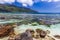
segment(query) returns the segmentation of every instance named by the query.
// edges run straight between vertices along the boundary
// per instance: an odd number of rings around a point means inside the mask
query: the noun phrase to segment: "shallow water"
[[[53,25],[52,24],[50,28],[45,26],[46,25],[42,25],[32,26],[30,24],[26,25],[25,26],[24,24],[19,26],[18,25],[17,30],[23,31],[22,32],[27,29],[35,29],[39,28],[45,30],[50,30],[51,34],[51,35],[55,35],[56,34],[60,35],[60,30],[59,32],[60,28],[60,24]]]
[[[52,24],[50,28],[45,26],[46,25],[42,25],[32,26],[30,25],[32,24],[24,25],[25,24],[21,25],[15,28],[15,30],[17,34],[20,33],[24,32],[26,29],[34,29],[34,30],[38,28],[45,30],[49,30],[50,32],[49,36],[55,39],[56,40],[60,40],[60,39],[55,38],[53,35],[60,35],[60,24],[53,25]]]
[[[51,32],[50,35],[53,35],[51,36],[56,35],[60,35],[60,24],[51,25],[51,27],[50,28],[45,25],[41,25],[33,26],[30,24],[26,25],[22,24],[24,25],[17,26],[15,29],[16,34],[24,32],[26,29],[34,29],[34,30],[38,28],[45,30],[49,30]],[[4,23],[13,22],[19,22],[15,20],[16,21],[12,20],[9,20],[11,21],[0,22],[0,23]],[[1,38],[0,40],[2,40]],[[57,40],[57,39],[56,38],[56,40]]]

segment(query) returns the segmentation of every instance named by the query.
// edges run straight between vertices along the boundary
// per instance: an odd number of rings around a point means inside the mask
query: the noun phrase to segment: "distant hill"
[[[0,12],[5,13],[5,12],[8,13],[22,13],[20,12],[25,13],[29,13],[33,14],[37,13],[40,14],[36,11],[32,10],[28,8],[22,7],[18,7],[13,5],[1,4],[0,5]]]

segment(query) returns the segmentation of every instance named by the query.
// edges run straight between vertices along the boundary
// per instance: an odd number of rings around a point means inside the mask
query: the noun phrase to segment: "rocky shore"
[[[2,34],[5,35],[4,37],[1,35],[2,36],[2,38],[0,37],[0,40],[20,40],[20,39],[23,40],[24,39],[25,40],[25,39],[27,40],[30,39],[30,40],[60,40],[60,36],[59,35],[51,35],[50,33],[52,32],[48,30],[43,30],[44,29],[36,28],[36,29],[34,28],[33,30],[32,28],[27,28],[23,30],[23,29],[20,29],[21,26],[13,28],[10,25],[6,26],[6,27],[4,26],[5,27],[4,29],[6,29],[6,31],[5,30],[2,31]],[[11,28],[13,29],[10,33],[8,33],[8,29],[11,29]],[[5,35],[5,33],[10,34],[7,36],[7,35]],[[16,26],[16,24],[14,24],[13,26]],[[24,27],[21,27],[24,28]],[[1,29],[0,30],[1,31]],[[13,30],[15,30],[13,31]],[[7,28],[6,28],[7,27]],[[4,31],[4,32],[3,31]],[[23,31],[23,32],[22,31]],[[0,33],[1,34],[1,33]],[[25,38],[26,37],[26,38]]]

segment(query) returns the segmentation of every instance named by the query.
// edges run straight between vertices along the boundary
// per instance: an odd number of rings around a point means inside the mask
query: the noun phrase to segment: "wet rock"
[[[30,30],[30,32],[32,36],[33,38],[34,36],[35,31],[34,30]]]
[[[0,38],[13,34],[14,34],[14,30],[13,27],[9,26],[11,25],[6,25],[2,28],[0,28]]]
[[[32,36],[30,32],[31,31],[26,30],[26,32],[17,34],[15,37],[11,36],[7,39],[9,40],[33,40]]]
[[[41,29],[36,29],[36,32],[39,33],[43,30]]]
[[[21,40],[33,40],[32,36],[29,30],[28,30],[24,33],[22,33],[20,37],[21,37]]]
[[[20,34],[18,34],[17,36],[16,34],[15,40],[20,40]]]
[[[44,37],[48,34],[44,31],[41,31],[40,33],[40,37],[42,38],[46,38]]]
[[[54,35],[55,38],[60,39],[60,35]]]
[[[45,31],[47,32],[45,33],[50,34],[50,31],[48,30]]]
[[[8,40],[15,40],[15,38],[13,37],[9,37]]]

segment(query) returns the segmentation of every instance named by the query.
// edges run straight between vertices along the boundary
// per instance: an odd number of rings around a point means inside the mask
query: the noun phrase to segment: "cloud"
[[[22,3],[22,5],[26,7],[27,6],[33,6],[34,3],[37,3],[42,1],[43,2],[56,2],[60,1],[60,0],[16,0],[17,2]],[[8,3],[10,4],[15,2],[15,0],[0,0],[0,2],[1,4]]]
[[[42,1],[40,0],[33,0],[35,4],[36,3]]]
[[[60,0],[54,0],[54,2],[56,2],[60,1]]]
[[[5,0],[5,2],[10,3],[12,3],[16,1],[14,0]]]
[[[60,1],[60,0],[17,0],[17,2],[22,3],[23,6],[29,6],[27,5],[31,6],[35,3],[42,2],[40,1],[45,2],[56,2]]]
[[[40,0],[43,1],[48,2],[52,2],[52,0]]]
[[[34,2],[33,0],[0,0],[0,4],[9,3],[10,4],[15,2],[16,1],[20,3],[22,3],[23,6],[31,6],[35,3]]]
[[[41,1],[52,2],[56,2],[60,1],[60,0],[41,0]]]
[[[0,0],[0,4],[8,3],[12,3],[16,1],[14,0]]]
[[[26,7],[27,7],[27,4],[21,4]]]
[[[33,0],[17,0],[17,2],[22,3],[23,6],[29,6],[27,5],[31,6],[35,3],[34,2]]]

